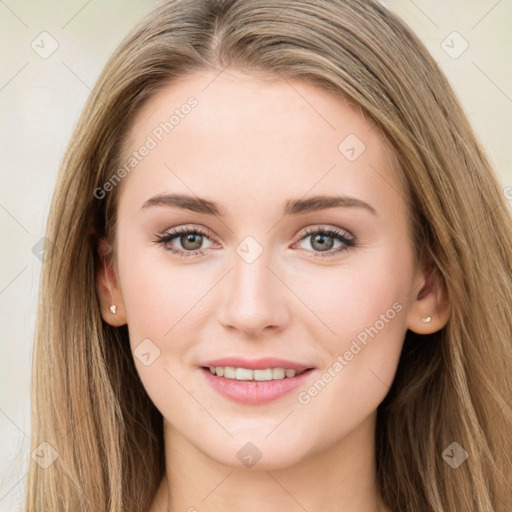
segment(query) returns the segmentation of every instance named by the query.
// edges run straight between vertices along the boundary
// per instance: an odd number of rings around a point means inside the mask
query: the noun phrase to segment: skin
[[[450,314],[441,277],[415,265],[407,221],[409,213],[405,195],[393,171],[390,150],[375,126],[358,111],[324,89],[297,79],[264,78],[230,69],[222,73],[196,72],[163,89],[146,104],[133,123],[125,148],[127,154],[139,148],[156,127],[192,95],[200,104],[140,162],[121,184],[116,245],[118,265],[113,265],[107,254],[108,244],[103,239],[99,251],[107,263],[97,274],[103,319],[113,326],[128,324],[132,351],[147,338],[161,351],[148,367],[133,357],[143,385],[164,418],[166,473],[149,511],[310,511],[374,512],[380,509],[377,502],[374,450],[376,411],[392,384],[407,329],[426,335],[444,327]],[[242,405],[226,399],[208,386],[198,366],[206,360],[231,355],[254,358],[266,355],[291,359],[315,367],[304,386],[266,405]],[[398,302],[402,308],[307,405],[298,402],[298,392],[307,390],[349,349],[354,339]],[[372,205],[377,215],[359,207],[339,207],[287,217],[281,216],[286,199],[341,194],[356,197]],[[156,236],[179,226],[199,227],[213,235],[202,239],[203,256],[179,257],[153,241]],[[226,214],[222,217],[165,206],[141,207],[153,195],[173,192],[203,197],[219,203]],[[356,246],[324,258],[314,235],[305,236],[305,228],[332,228],[357,238]],[[364,143],[365,151],[352,162],[337,147],[351,133]],[[249,235],[261,246],[263,253],[249,265],[235,249]],[[236,454],[249,441],[263,454],[252,468],[245,467]],[[177,236],[169,245],[186,252],[200,244]],[[333,252],[344,244],[335,239],[325,250]],[[114,316],[108,309],[113,302],[118,307]],[[429,324],[422,321],[421,316],[433,318]]]

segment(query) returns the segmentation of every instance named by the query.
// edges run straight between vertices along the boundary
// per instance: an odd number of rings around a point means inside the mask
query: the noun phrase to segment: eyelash
[[[332,228],[320,228],[308,228],[301,238],[296,243],[300,242],[313,234],[320,234],[337,239],[343,243],[345,247],[323,252],[314,252],[312,257],[332,257],[349,250],[356,245],[356,237],[350,238],[342,232]],[[191,234],[200,235],[209,239],[211,237],[199,228],[193,228],[181,227],[179,228],[173,228],[173,230],[162,235],[157,235],[153,242],[163,245],[166,250],[181,257],[188,257],[205,254],[203,250],[187,251],[177,250],[167,245],[172,240],[182,235]]]

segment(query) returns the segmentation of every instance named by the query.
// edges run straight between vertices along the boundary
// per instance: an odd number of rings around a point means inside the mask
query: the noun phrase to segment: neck
[[[258,469],[258,464],[249,469],[224,465],[200,451],[185,438],[170,424],[164,420],[164,435],[167,469],[150,512],[205,512],[223,510],[229,512],[254,512],[258,511],[275,512],[286,510],[301,512],[305,510],[332,510],[347,512],[380,512],[386,509],[378,504],[376,484],[376,473],[374,448],[375,416],[370,416],[349,435],[335,444],[329,444],[324,449],[306,456],[291,466],[275,469]]]

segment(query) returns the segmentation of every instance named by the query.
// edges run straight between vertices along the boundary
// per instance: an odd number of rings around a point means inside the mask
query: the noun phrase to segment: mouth
[[[315,371],[315,367],[304,367],[304,365],[292,364],[280,366],[274,366],[260,361],[257,368],[250,368],[246,366],[255,366],[255,362],[244,366],[228,366],[208,364],[198,367],[201,373],[208,384],[218,393],[231,401],[246,405],[259,405],[274,401],[287,395],[300,386],[306,384],[310,377]],[[288,367],[295,366],[295,368]]]

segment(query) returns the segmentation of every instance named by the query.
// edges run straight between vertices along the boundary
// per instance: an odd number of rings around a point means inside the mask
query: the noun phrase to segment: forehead
[[[361,133],[373,128],[371,120],[363,117],[359,109],[348,105],[342,96],[301,79],[258,74],[248,74],[234,70],[225,70],[219,73],[203,70],[184,76],[162,88],[144,105],[132,124],[128,139],[128,146],[132,145],[142,133],[158,132],[159,125],[171,121],[172,137],[166,137],[170,133],[164,129],[164,134],[156,134],[156,139],[163,135],[166,139],[179,140],[179,124],[192,129],[198,135],[208,135],[208,141],[214,138],[221,139],[227,144],[224,135],[241,135],[240,128],[244,134],[253,134],[256,146],[256,135],[279,142],[290,141],[299,136],[304,143],[304,134],[312,141],[321,136],[332,135],[335,139],[348,130]],[[193,101],[198,105],[190,109],[186,104]],[[249,149],[250,143],[249,139],[243,150]],[[192,122],[184,122],[186,118],[193,118]]]
[[[387,202],[396,201],[399,188],[392,171],[391,152],[387,143],[373,123],[359,111],[331,91],[303,80],[250,74],[230,70],[219,73],[198,71],[162,88],[146,103],[133,122],[124,148],[125,160],[145,145],[152,148],[136,164],[123,184],[140,196],[176,188],[184,192],[210,196],[215,192],[225,195],[252,197],[274,197],[305,195],[310,190],[316,194],[329,193],[335,187],[340,192],[359,192],[368,201]],[[373,182],[374,190],[361,191]],[[375,197],[380,189],[382,198]]]

